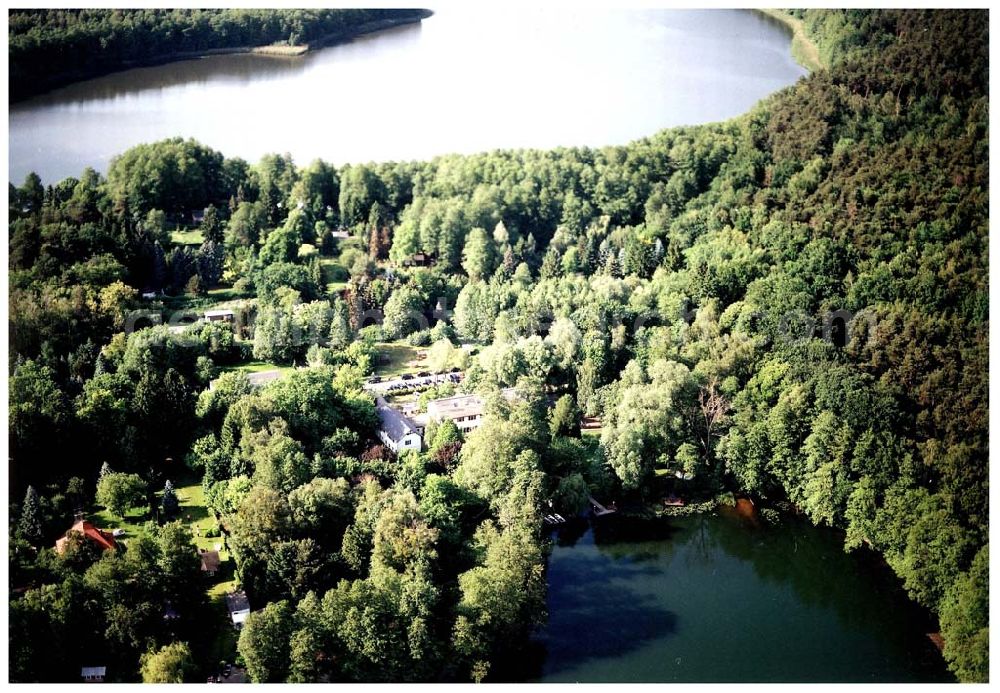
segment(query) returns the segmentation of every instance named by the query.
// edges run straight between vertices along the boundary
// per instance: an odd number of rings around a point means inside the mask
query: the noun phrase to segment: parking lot
[[[465,375],[459,371],[441,374],[421,373],[414,375],[405,375],[386,380],[381,380],[376,376],[368,380],[364,385],[365,389],[376,394],[387,394],[418,390],[437,385],[447,383],[458,384]]]

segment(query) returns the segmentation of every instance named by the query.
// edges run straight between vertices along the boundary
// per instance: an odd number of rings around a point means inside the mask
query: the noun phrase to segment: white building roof
[[[377,412],[379,416],[381,424],[381,430],[385,432],[393,441],[400,442],[407,434],[417,434],[415,426],[400,412],[385,404],[383,399],[379,398],[382,403],[377,406]]]
[[[428,417],[438,420],[449,419],[454,420],[459,418],[476,417],[481,416],[485,407],[485,401],[477,395],[458,395],[434,400],[427,403],[426,410]],[[516,392],[512,387],[501,390],[502,395],[510,402],[516,397]]]

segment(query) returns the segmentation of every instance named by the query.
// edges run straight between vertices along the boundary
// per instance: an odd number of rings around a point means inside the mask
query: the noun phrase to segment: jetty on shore
[[[596,517],[615,513],[618,510],[614,508],[609,509],[603,505],[590,495],[588,499],[591,505],[592,511]]]

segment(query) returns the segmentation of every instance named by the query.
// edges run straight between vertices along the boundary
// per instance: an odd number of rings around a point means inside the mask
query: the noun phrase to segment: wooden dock
[[[590,502],[595,516],[601,516],[614,513],[617,511],[614,509],[609,509],[604,506],[591,496],[588,496]]]

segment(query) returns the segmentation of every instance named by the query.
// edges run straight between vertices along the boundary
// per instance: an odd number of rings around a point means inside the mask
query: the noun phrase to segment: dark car
[[[381,378],[380,376],[374,375],[375,376],[371,376],[368,380],[369,383],[380,383],[382,379]]]
[[[410,374],[404,374],[400,376],[401,381],[402,380],[409,380],[413,379],[414,376]]]
[[[456,367],[452,367],[450,370],[451,373],[458,373],[460,372],[460,368]]]
[[[428,372],[424,371],[417,374],[419,378],[420,377],[425,378],[430,376],[431,374]]]

